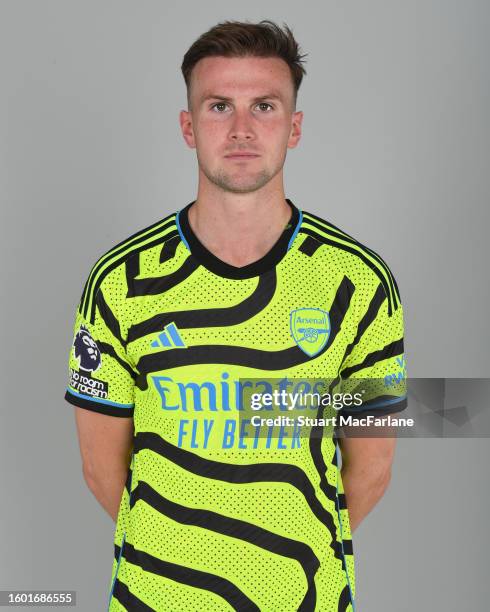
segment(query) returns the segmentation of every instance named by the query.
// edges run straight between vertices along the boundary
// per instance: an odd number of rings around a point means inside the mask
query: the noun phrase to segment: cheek
[[[221,120],[214,118],[206,118],[208,119],[203,119],[198,122],[196,132],[197,130],[197,134],[202,135],[206,137],[210,137],[214,134],[226,133],[227,129],[227,123],[224,118]]]
[[[268,118],[267,120],[263,120],[260,125],[260,133],[263,134],[267,141],[272,140],[276,143],[278,142],[287,141],[290,131],[290,126],[289,122],[285,122],[283,118]]]
[[[212,151],[219,147],[226,138],[226,129],[223,123],[218,122],[204,122],[200,123],[197,129],[194,133],[196,143],[202,153],[204,154],[208,151]]]
[[[283,122],[275,121],[273,125],[267,125],[264,130],[263,135],[263,141],[266,148],[272,156],[278,158],[282,157],[285,148],[286,149],[290,134],[290,130],[289,126],[285,126]]]

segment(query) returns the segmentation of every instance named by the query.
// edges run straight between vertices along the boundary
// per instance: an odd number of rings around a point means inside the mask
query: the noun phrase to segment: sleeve
[[[82,307],[83,295],[77,308],[73,332],[73,340],[69,355],[68,385],[65,395],[66,400],[76,406],[104,414],[119,417],[132,417],[134,412],[134,391],[137,372],[126,353],[126,343],[121,334],[120,325],[103,293],[103,284],[98,290],[94,299],[95,305],[92,316],[84,315]]]
[[[349,399],[357,392],[358,401],[351,400],[348,406],[344,401],[341,413],[346,416],[369,415],[378,416],[390,414],[404,410],[407,406],[406,364],[404,350],[404,319],[402,303],[398,300],[390,302],[383,287],[379,285],[366,311],[359,322],[356,335],[344,358],[340,373],[342,393],[349,394]],[[396,291],[395,298],[400,295]]]

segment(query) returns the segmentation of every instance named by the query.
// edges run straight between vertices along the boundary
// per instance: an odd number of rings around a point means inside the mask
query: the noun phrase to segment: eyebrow
[[[254,97],[252,101],[256,102],[262,100],[267,99],[271,99],[282,101],[282,96],[278,93],[274,92],[270,92],[270,93]],[[213,99],[217,99],[222,100],[228,102],[232,102],[233,98],[217,94],[210,94],[212,93],[202,96],[200,102],[202,103],[208,100]]]

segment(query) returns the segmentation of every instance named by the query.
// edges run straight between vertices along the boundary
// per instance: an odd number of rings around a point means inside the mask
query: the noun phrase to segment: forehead
[[[210,94],[214,95],[219,94],[230,97],[237,96],[254,96],[271,91],[271,89],[285,97],[292,94],[293,84],[289,67],[285,61],[276,57],[267,58],[257,57],[234,57],[230,58],[219,56],[217,57],[206,57],[197,62],[192,72],[191,82],[193,94],[200,98]]]

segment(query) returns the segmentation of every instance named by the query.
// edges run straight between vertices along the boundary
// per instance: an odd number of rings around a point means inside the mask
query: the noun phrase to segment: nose
[[[230,127],[229,138],[234,141],[249,141],[255,138],[252,123],[252,119],[247,109],[235,109],[232,122]]]

